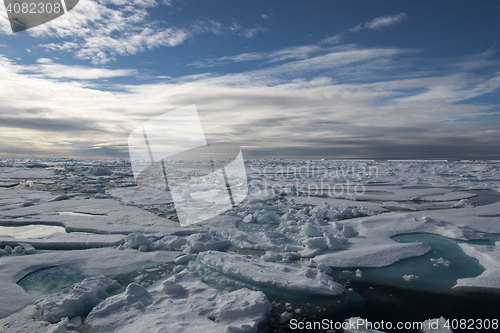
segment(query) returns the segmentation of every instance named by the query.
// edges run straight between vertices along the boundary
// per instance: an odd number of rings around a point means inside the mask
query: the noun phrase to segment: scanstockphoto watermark
[[[4,0],[4,3],[11,27],[13,33],[15,33],[29,29],[48,22],[64,15],[71,10],[77,5],[79,0]]]
[[[320,321],[300,321],[296,319],[291,319],[289,323],[290,330],[313,330],[317,331],[328,330],[344,330],[364,332],[367,331],[379,331],[396,330],[400,331],[405,330],[413,330],[436,331],[447,327],[447,321],[440,319],[432,319],[425,322],[395,322],[380,320],[382,321],[371,321],[357,317],[358,318],[351,318],[341,322],[328,319],[324,319]]]
[[[341,162],[329,165],[305,165],[297,166],[293,165],[283,166],[265,166],[263,169],[251,168],[253,178],[258,180],[251,189],[251,193],[256,195],[265,194],[264,195],[286,193],[307,195],[308,197],[315,196],[338,197],[352,197],[364,195],[366,190],[365,183],[371,181],[379,177],[379,171],[377,166],[351,162]]]

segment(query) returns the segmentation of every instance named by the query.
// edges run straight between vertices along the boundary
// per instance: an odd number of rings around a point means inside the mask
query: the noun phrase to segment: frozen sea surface
[[[213,332],[288,332],[292,320],[327,319],[339,322],[354,318],[426,321],[431,318],[491,315],[490,309],[497,308],[500,290],[500,162],[490,161],[349,161],[255,160],[246,161],[248,196],[232,209],[202,222],[184,227],[180,225],[171,194],[164,184],[136,184],[128,161],[118,160],[0,160],[0,332],[137,332],[146,328],[148,332],[188,332],[202,330]],[[176,161],[174,184],[182,175],[192,177],[189,161]],[[222,193],[207,190],[198,200],[217,203]],[[191,179],[197,189],[210,189],[207,178]],[[181,192],[184,201],[196,200]]]

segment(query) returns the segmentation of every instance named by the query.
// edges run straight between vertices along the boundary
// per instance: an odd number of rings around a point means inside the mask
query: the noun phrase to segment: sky
[[[350,159],[500,159],[500,2],[489,0],[394,1],[390,0],[245,1],[217,0],[80,0],[76,7],[59,18],[22,32],[12,33],[5,6],[0,3],[0,158],[129,158],[128,135],[143,123],[167,112],[195,104],[206,139],[212,143],[232,143],[240,146],[245,158]]]

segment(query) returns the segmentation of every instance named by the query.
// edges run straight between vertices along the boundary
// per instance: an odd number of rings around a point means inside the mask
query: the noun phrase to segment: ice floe
[[[85,323],[91,327],[94,332],[110,332],[133,333],[143,331],[153,333],[167,332],[178,333],[199,331],[216,333],[225,332],[257,332],[258,325],[266,319],[270,312],[271,306],[267,298],[262,292],[245,289],[241,289],[231,292],[224,292],[211,288],[202,282],[198,274],[184,271],[163,282],[161,286],[151,290],[146,289],[136,284],[130,284],[124,293],[106,299],[93,309],[88,316]]]
[[[202,264],[221,272],[229,276],[244,280],[249,282],[299,293],[336,296],[342,294],[344,288],[329,276],[317,269],[307,267],[299,268],[282,264],[263,261],[251,256],[246,256],[233,253],[225,253],[213,251],[198,254],[198,259]]]
[[[56,323],[65,318],[73,319],[73,318],[87,315],[92,309],[96,305],[109,296],[107,292],[121,287],[119,283],[104,276],[88,278],[79,283],[75,284],[69,294],[58,294],[46,296],[37,302],[37,308],[40,310],[44,320],[51,323]]]
[[[461,243],[460,246],[466,254],[480,261],[478,262],[486,269],[483,273],[477,277],[473,278],[469,278],[459,279],[453,289],[458,292],[486,293],[491,294],[500,294],[500,242],[496,242],[495,246],[479,245]]]
[[[37,300],[36,296],[27,294],[16,282],[31,272],[44,268],[75,263],[85,263],[90,269],[104,269],[124,267],[138,263],[149,262],[156,262],[161,263],[174,261],[175,257],[182,253],[174,251],[144,252],[129,249],[125,250],[120,250],[113,248],[104,248],[100,249],[79,250],[71,251],[62,251],[46,253],[40,253],[28,256],[8,257],[3,257],[0,261],[0,293],[4,302],[0,303],[0,317],[3,318],[33,303]]]
[[[336,161],[254,160],[246,161],[250,195],[245,199],[239,197],[233,208],[187,228],[180,225],[172,201],[172,194],[185,201],[200,202],[214,207],[222,203],[220,192],[208,190],[196,194],[183,188],[172,178],[175,194],[164,190],[166,186],[145,187],[135,183],[128,161],[82,161],[76,160],[39,162],[18,160],[4,163],[0,170],[0,226],[7,228],[30,228],[34,234],[0,232],[0,312],[0,318],[20,313],[37,302],[44,321],[21,319],[11,325],[8,332],[62,332],[88,324],[94,332],[181,332],[199,330],[210,332],[255,332],[268,316],[271,306],[266,297],[259,289],[314,299],[323,297],[343,303],[344,288],[329,275],[349,267],[349,279],[362,282],[370,276],[370,271],[429,253],[422,258],[432,271],[450,271],[460,266],[456,257],[430,253],[433,249],[424,241],[402,243],[392,239],[397,235],[425,233],[459,240],[464,253],[478,260],[486,270],[477,277],[459,279],[453,289],[456,293],[497,294],[500,289],[499,242],[495,246],[468,243],[500,232],[499,162],[379,161],[358,161],[359,170],[354,170],[354,162]],[[82,278],[71,292],[44,296],[29,294],[16,282],[29,274],[49,267],[81,264],[93,269],[124,268],[137,264],[170,262],[169,274],[178,273],[169,279],[163,275],[145,284],[143,273],[132,280],[145,285],[130,284],[124,293],[109,297],[105,289],[113,283],[97,276]],[[400,270],[391,283],[410,287],[425,283],[428,273]],[[215,290],[207,285],[212,277],[236,281],[231,292]],[[276,321],[285,324],[293,317],[293,308],[287,306],[275,314]],[[180,161],[175,176],[190,174],[189,165]],[[204,215],[194,209],[185,214],[190,221],[197,221]],[[36,226],[58,228],[59,232],[37,231]],[[355,332],[371,332],[361,328]],[[192,184],[201,189],[203,184]]]

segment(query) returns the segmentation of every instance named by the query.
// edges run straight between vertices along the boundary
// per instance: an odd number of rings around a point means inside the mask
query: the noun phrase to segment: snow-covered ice
[[[95,332],[182,332],[202,330],[209,332],[257,332],[259,325],[265,327],[272,308],[276,325],[286,325],[297,313],[289,306],[280,309],[277,301],[271,304],[264,293],[301,298],[313,304],[320,298],[342,303],[350,292],[337,276],[344,276],[353,283],[370,278],[372,270],[382,270],[421,258],[435,274],[425,271],[397,271],[394,279],[387,279],[387,284],[416,290],[431,277],[439,279],[440,272],[470,268],[445,251],[439,252],[425,241],[400,242],[395,239],[400,235],[429,234],[456,240],[466,256],[477,259],[485,271],[477,276],[461,275],[452,290],[458,294],[493,295],[500,291],[500,243],[494,235],[500,234],[500,193],[500,162],[442,161],[347,161],[246,160],[248,197],[237,196],[232,210],[216,208],[230,206],[220,193],[209,188],[202,176],[190,184],[200,192],[183,189],[177,177],[198,177],[189,168],[190,162],[176,161],[173,179],[168,179],[174,193],[165,190],[165,184],[136,183],[128,161],[49,160],[42,162],[15,160],[0,165],[0,317],[7,321],[8,332],[63,332],[85,326]],[[83,265],[93,273],[78,280],[71,290],[49,295],[29,294],[17,282],[28,275],[52,267],[69,270],[75,264]],[[202,202],[212,209],[210,218],[186,227],[181,226],[171,196],[183,201]],[[149,266],[156,280],[144,284],[142,273],[111,296],[107,289],[117,285],[104,273],[114,271],[127,276],[135,265]],[[201,210],[192,209],[183,213],[191,222],[204,218]],[[229,287],[213,281],[217,279],[237,281]],[[169,264],[168,273],[153,265]],[[451,290],[431,290],[447,294]],[[345,276],[336,272],[349,269]],[[362,328],[355,332],[370,332]],[[38,311],[30,316],[24,313]]]
[[[469,278],[459,279],[453,289],[459,292],[467,292],[493,294],[500,294],[500,242],[496,242],[495,246],[477,245],[463,243],[459,244],[466,254],[477,259],[479,262],[485,269],[483,273],[477,277],[473,278]]]
[[[44,320],[55,324],[65,318],[73,319],[73,318],[87,315],[96,305],[109,296],[107,292],[110,290],[117,289],[121,287],[119,283],[104,276],[88,278],[79,283],[74,284],[70,294],[57,294],[44,297],[37,302],[37,308],[40,310]]]
[[[321,271],[316,269],[307,267],[299,268],[282,264],[267,262],[257,259],[251,256],[245,256],[234,253],[225,253],[213,251],[198,254],[198,259],[202,264],[219,271],[227,275],[254,283],[299,293],[334,296],[342,294],[344,288],[339,284],[334,282],[332,278]]]
[[[153,333],[168,332],[177,333],[202,331],[215,333],[226,332],[257,332],[258,325],[266,319],[272,307],[263,292],[241,289],[231,292],[224,292],[211,288],[202,282],[199,274],[184,271],[163,282],[161,286],[151,290],[146,289],[137,284],[130,284],[124,293],[106,299],[93,309],[87,317],[86,322],[95,332],[118,332],[123,333],[148,332]]]

